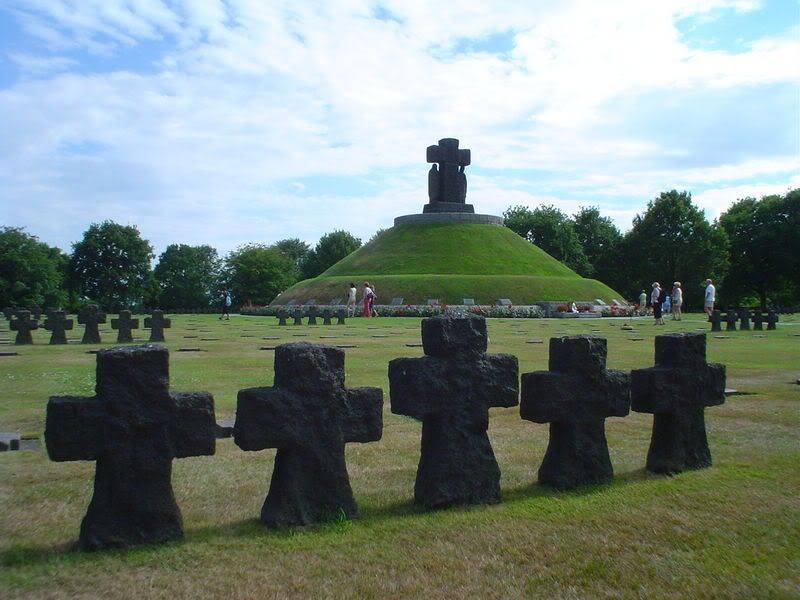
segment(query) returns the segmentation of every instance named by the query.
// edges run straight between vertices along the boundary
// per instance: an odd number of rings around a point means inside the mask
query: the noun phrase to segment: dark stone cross
[[[652,437],[647,459],[647,470],[658,473],[677,473],[685,470],[711,466],[711,454],[707,442],[704,417],[704,407],[723,404],[726,376],[725,365],[706,363],[706,336],[702,333],[678,333],[655,336],[655,367],[632,371],[632,407],[634,411],[654,414]]]
[[[749,309],[745,308],[741,308],[738,310],[738,314],[740,321],[739,329],[742,331],[750,330],[750,313]]]
[[[38,321],[41,317],[42,313],[42,311],[41,307],[35,304],[28,308],[33,318],[33,319]]]
[[[339,309],[337,312],[337,325],[345,325],[346,323],[346,309]]]
[[[550,339],[549,371],[523,373],[520,412],[522,419],[540,423],[550,423],[550,437],[548,447],[538,473],[539,483],[559,489],[569,489],[584,485],[608,482],[614,477],[605,434],[605,419],[612,416],[625,417],[630,412],[630,376],[625,372],[606,369],[607,339],[595,336],[578,335]]]
[[[451,138],[439,139],[438,145],[428,146],[426,154],[428,163],[433,163],[428,176],[428,188],[430,203],[424,207],[423,212],[474,212],[472,205],[465,204],[467,189],[467,182],[464,170],[471,162],[471,150],[458,148],[459,140]]]
[[[767,330],[776,330],[776,325],[779,319],[777,313],[773,310],[769,310],[767,314]]]
[[[277,317],[279,321],[278,325],[281,326],[286,326],[287,324],[288,312],[284,309],[282,308],[277,311],[276,316]]]
[[[60,396],[50,397],[47,409],[45,437],[48,454],[53,461],[96,460],[96,467],[93,496],[81,525],[79,543],[86,550],[156,543],[181,538],[183,534],[181,514],[175,501],[171,483],[172,459],[192,456],[213,455],[215,451],[215,423],[213,397],[207,392],[169,393],[168,355],[167,348],[144,345],[101,350],[97,356],[96,392],[94,397]]]
[[[711,332],[721,332],[721,310],[714,309],[709,319],[711,323]]]
[[[274,387],[251,388],[239,391],[233,440],[242,450],[249,451],[277,448],[271,484],[261,512],[261,521],[272,527],[306,525],[336,518],[342,513],[349,518],[357,515],[357,507],[349,482],[344,453],[346,443],[378,441],[381,437],[383,396],[381,388],[344,388],[344,352],[337,348],[306,343],[290,343],[276,346]]]
[[[422,320],[422,339],[425,356],[420,358],[398,358],[390,361],[388,370],[392,413],[413,417],[422,421],[421,454],[414,491],[415,501],[424,506],[433,508],[461,504],[484,504],[500,502],[500,471],[487,434],[490,407],[509,407],[518,405],[519,390],[517,357],[507,354],[486,354],[488,341],[485,318],[474,315],[440,315]]]
[[[295,308],[295,309],[293,313],[294,325],[302,325],[303,312],[302,308],[299,307]]]
[[[323,325],[332,325],[331,318],[332,318],[332,314],[330,309],[326,308],[322,311]]]
[[[8,306],[4,308],[3,309],[3,314],[6,319],[6,320],[10,321],[16,313],[16,309],[13,307]]]
[[[78,323],[85,326],[84,334],[81,343],[86,344],[96,344],[101,343],[101,338],[99,332],[98,325],[106,323],[106,314],[100,311],[97,305],[91,305],[87,306],[78,313]]]
[[[12,319],[9,324],[10,330],[17,331],[15,342],[16,345],[24,345],[33,344],[31,331],[39,328],[38,321],[31,319],[31,313],[27,310],[16,310],[16,318]]]
[[[734,309],[728,307],[726,314],[726,331],[735,331],[736,327],[737,315]]]
[[[118,318],[110,320],[112,329],[118,330],[117,343],[133,342],[132,329],[138,329],[140,320],[131,318],[131,311],[127,310],[120,310],[118,314]]]
[[[756,308],[753,312],[752,316],[753,324],[753,330],[763,330],[763,320],[764,322],[763,314],[760,308]]]
[[[318,312],[318,309],[316,305],[308,306],[307,313],[308,318],[307,325],[317,325],[316,317]]]
[[[153,310],[151,316],[144,319],[144,328],[150,328],[151,331],[149,341],[152,342],[165,342],[164,329],[171,328],[171,319],[163,317],[163,311],[159,310]]]
[[[66,311],[52,311],[44,323],[44,329],[52,332],[49,343],[53,345],[60,344],[67,344],[66,331],[73,329],[73,319],[66,319]]]

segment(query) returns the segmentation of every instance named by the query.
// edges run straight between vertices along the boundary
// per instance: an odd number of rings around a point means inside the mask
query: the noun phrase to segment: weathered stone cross
[[[728,307],[726,314],[726,331],[735,331],[736,327],[737,315],[734,309]]]
[[[239,391],[234,432],[235,443],[246,452],[277,448],[271,484],[261,512],[261,521],[272,527],[306,525],[336,518],[342,513],[349,518],[358,514],[348,477],[344,452],[346,442],[374,442],[381,438],[383,396],[381,388],[363,388],[345,389],[344,384],[344,351],[333,347],[304,343],[290,343],[276,346],[274,387],[251,388]]]
[[[316,317],[318,313],[318,308],[314,305],[308,307],[307,312],[308,319],[307,324],[310,325],[317,325],[317,321]]]
[[[742,331],[750,330],[750,313],[749,309],[742,307],[738,312],[740,323],[739,329]]]
[[[488,341],[485,319],[474,315],[457,316],[442,315],[422,320],[422,339],[425,356],[421,358],[398,358],[389,362],[391,412],[412,417],[422,421],[421,455],[415,483],[415,501],[427,507],[441,507],[459,504],[483,504],[500,502],[500,472],[487,433],[490,407],[509,407],[518,405],[519,390],[517,357],[507,354],[486,354]]]
[[[721,322],[722,318],[720,310],[714,309],[710,318],[711,326],[711,332],[721,332]]]
[[[106,314],[100,311],[97,305],[88,305],[79,312],[78,319],[79,324],[85,325],[84,335],[81,343],[86,344],[96,344],[101,343],[101,338],[99,332],[98,325],[106,323]]]
[[[44,329],[52,332],[49,344],[67,344],[66,334],[66,330],[73,330],[73,319],[66,319],[66,311],[53,311],[44,322]]]
[[[606,417],[628,415],[630,408],[630,376],[625,372],[606,369],[607,339],[588,335],[550,338],[549,370],[523,374],[520,412],[523,419],[539,423],[551,423],[549,444],[538,474],[539,483],[559,489],[569,489],[584,485],[610,481],[613,474],[604,428]]]
[[[286,326],[287,322],[286,321],[289,315],[285,309],[282,308],[277,311],[276,315],[279,321],[279,326]]]
[[[346,323],[346,310],[342,308],[337,311],[337,325],[345,325]]]
[[[326,308],[322,311],[323,325],[331,325],[332,312],[330,308]]]
[[[773,310],[769,310],[767,314],[767,330],[776,330],[776,325],[779,319],[777,313]]]
[[[763,330],[763,320],[764,322],[763,314],[760,308],[756,308],[753,312],[752,318],[753,322],[753,330]]]
[[[139,320],[131,318],[131,310],[120,310],[118,314],[118,318],[110,320],[112,329],[118,330],[117,343],[132,342],[132,329],[137,329],[139,326]]]
[[[51,396],[47,409],[45,437],[49,457],[55,461],[96,460],[94,494],[81,526],[79,544],[84,550],[163,542],[182,537],[182,519],[171,486],[172,458],[215,454],[215,425],[213,397],[206,392],[169,393],[168,349],[155,346],[132,346],[102,350],[97,354],[97,375],[95,397]]]
[[[159,310],[153,310],[151,316],[144,319],[144,328],[150,328],[151,331],[149,341],[152,342],[165,342],[164,329],[171,328],[171,319],[163,317],[163,311]]]
[[[293,313],[294,325],[302,325],[303,312],[302,308],[299,307],[295,308],[295,309]]]
[[[439,169],[434,164],[429,173],[429,197],[431,202],[465,203],[466,193],[466,177],[463,169],[471,164],[471,153],[469,149],[458,149],[459,140],[451,138],[439,139],[438,145],[432,145],[427,148],[426,157],[428,163],[439,163]]]
[[[702,333],[679,333],[655,336],[655,367],[632,371],[632,407],[634,411],[654,414],[652,437],[647,459],[647,470],[658,473],[675,473],[690,469],[703,468],[711,465],[711,454],[707,442],[704,417],[704,407],[723,404],[726,375],[725,365],[706,363],[706,336]]]
[[[10,330],[17,331],[15,342],[16,345],[22,345],[33,344],[31,331],[39,328],[38,321],[31,319],[31,312],[27,310],[18,310],[16,313],[16,318],[12,319],[9,324]]]

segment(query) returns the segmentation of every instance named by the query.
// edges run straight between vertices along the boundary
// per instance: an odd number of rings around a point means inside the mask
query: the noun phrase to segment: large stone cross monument
[[[430,203],[423,208],[423,213],[436,212],[464,212],[473,213],[474,209],[472,205],[465,204],[467,185],[466,176],[463,169],[471,163],[471,153],[469,149],[459,149],[459,140],[451,138],[440,139],[438,145],[432,145],[427,148],[427,163],[434,163],[429,171],[428,182],[428,190]]]

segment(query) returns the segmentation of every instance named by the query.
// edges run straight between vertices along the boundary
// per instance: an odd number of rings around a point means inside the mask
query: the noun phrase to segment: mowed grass
[[[390,414],[387,396],[382,441],[347,446],[350,480],[361,509],[361,519],[299,530],[270,531],[256,521],[271,477],[273,451],[244,453],[228,439],[218,441],[216,456],[174,460],[173,485],[184,519],[186,540],[161,546],[87,554],[71,549],[92,491],[94,462],[51,463],[43,451],[0,453],[0,598],[272,598],[295,597],[392,598],[626,597],[633,598],[800,598],[800,436],[800,336],[800,324],[788,319],[776,332],[723,332],[724,340],[708,335],[709,360],[728,364],[728,386],[750,393],[705,411],[714,467],[669,478],[644,472],[652,416],[637,413],[607,421],[607,436],[616,474],[613,483],[561,494],[536,485],[536,472],[546,447],[549,428],[520,420],[517,409],[491,409],[490,435],[502,472],[503,504],[423,513],[411,502],[419,451],[420,423]],[[419,341],[419,319],[355,319],[340,327],[277,327],[275,318],[235,316],[227,323],[210,316],[176,316],[168,333],[172,390],[207,389],[215,395],[218,417],[233,416],[237,389],[272,383],[272,353],[258,348],[294,340],[359,346],[346,351],[347,386],[374,385],[388,391],[387,362],[397,356],[422,356],[422,350],[404,344]],[[82,345],[48,347],[46,332],[35,332],[37,346],[2,348],[19,352],[21,356],[0,358],[0,430],[41,434],[48,395],[93,393],[95,357]],[[489,320],[490,351],[517,354],[522,372],[547,368],[547,338],[560,334],[594,333],[609,339],[609,367],[629,370],[652,365],[654,334],[708,328],[698,315],[656,329],[650,320],[633,320],[635,332],[622,331],[618,320]],[[203,347],[207,353],[178,353],[185,346]],[[0,329],[0,339],[14,339],[11,333]],[[114,335],[105,325],[104,338],[112,342]]]

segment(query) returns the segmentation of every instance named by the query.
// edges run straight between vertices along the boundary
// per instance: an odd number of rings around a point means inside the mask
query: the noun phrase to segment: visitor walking
[[[640,294],[639,297],[639,310],[644,312],[646,315],[647,305],[647,295],[644,289],[642,289]]]
[[[348,292],[348,297],[347,301],[346,312],[348,317],[354,317],[356,309],[356,303],[357,289],[355,283],[351,283]]]
[[[377,298],[377,295],[375,291],[375,285],[370,283],[370,288],[372,291],[372,295],[370,298],[370,315],[373,317],[379,317],[377,310],[375,306]]]
[[[369,282],[364,282],[363,287],[363,294],[362,298],[363,310],[363,317],[371,317],[372,315],[371,299],[375,294],[370,286]]]
[[[706,286],[704,294],[704,309],[710,320],[714,309],[715,299],[715,288],[711,279],[707,278],[704,282]]]
[[[681,321],[682,319],[681,309],[682,305],[682,291],[681,282],[677,281],[673,283],[672,298],[672,319],[677,321]]]
[[[224,288],[221,293],[220,299],[221,303],[221,314],[219,318],[221,321],[224,317],[226,321],[230,319],[229,312],[232,302],[231,295],[227,288]]]
[[[654,325],[665,325],[662,316],[661,291],[660,285],[657,281],[652,284],[652,289],[650,299],[653,309],[653,313],[655,321]]]

